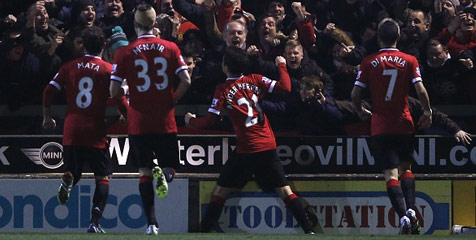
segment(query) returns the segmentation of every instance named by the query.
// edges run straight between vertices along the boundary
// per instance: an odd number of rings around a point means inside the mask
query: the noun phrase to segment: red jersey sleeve
[[[172,66],[175,71],[176,76],[180,71],[187,70],[187,66],[181,54],[181,52],[177,45],[175,44],[173,44],[173,48],[171,62],[172,60]]]
[[[216,115],[220,115],[220,113],[222,110],[223,106],[225,103],[225,98],[223,95],[224,89],[223,85],[218,85],[215,90],[211,105],[210,106],[208,110],[208,112],[212,113]]]
[[[66,83],[66,79],[65,74],[66,71],[64,70],[66,65],[63,65],[53,78],[45,88],[43,94],[43,107],[50,107],[53,101],[53,100],[55,93],[55,89],[60,92],[64,87]]]
[[[280,74],[280,78],[275,87],[277,92],[282,92],[289,93],[291,90],[291,82],[289,74],[288,75],[286,64],[282,63],[281,62],[278,66],[278,69]]]
[[[309,50],[316,41],[316,37],[315,35],[313,23],[310,20],[306,19],[306,20],[298,22],[298,29],[297,27],[298,33],[298,37],[304,48],[304,49]]]
[[[368,78],[367,76],[368,74],[366,62],[365,60],[361,62],[360,68],[357,74],[355,84],[353,85],[359,86],[363,88],[366,88],[368,83]]]
[[[123,59],[125,59],[123,56],[124,51],[120,51],[125,49],[119,49],[114,59],[114,62],[111,73],[111,80],[114,81],[120,82],[122,83],[125,78],[126,74],[125,75],[125,70],[123,66]]]
[[[413,84],[417,82],[422,81],[421,73],[420,70],[418,62],[415,57],[414,59],[413,57],[413,61],[411,63],[411,80]]]

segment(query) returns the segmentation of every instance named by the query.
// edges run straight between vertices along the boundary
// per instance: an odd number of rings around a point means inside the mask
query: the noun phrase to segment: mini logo
[[[20,150],[32,161],[38,165],[42,165],[49,169],[56,169],[64,164],[63,159],[63,148],[61,144],[54,142],[49,142],[45,144],[40,148],[25,148]]]

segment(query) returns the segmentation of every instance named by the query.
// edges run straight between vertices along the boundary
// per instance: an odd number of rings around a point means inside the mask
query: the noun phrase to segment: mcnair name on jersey
[[[81,62],[77,63],[77,65],[78,70],[79,69],[84,68],[90,69],[94,71],[99,71],[100,67],[100,66],[94,63],[89,62],[83,63],[85,62]]]
[[[391,55],[387,56],[380,56],[380,58],[375,58],[372,62],[371,60],[371,64],[374,68],[378,66],[380,63],[385,62],[394,62],[400,65],[402,66],[400,67],[405,67],[406,61],[401,58],[397,56],[394,56]]]
[[[154,43],[151,44],[147,43],[143,43],[145,44],[140,44],[134,48],[132,49],[133,53],[137,55],[143,51],[147,51],[154,50],[158,51],[163,52],[165,48],[163,45]]]

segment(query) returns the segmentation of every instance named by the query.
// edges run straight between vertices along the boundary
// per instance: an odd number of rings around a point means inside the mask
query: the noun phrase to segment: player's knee
[[[81,174],[77,173],[72,172],[74,173],[72,173],[73,177],[73,186],[74,186],[79,182],[81,178]]]
[[[95,181],[99,181],[108,180],[108,176],[95,176]]]
[[[293,192],[290,186],[289,185],[285,185],[287,186],[279,187],[275,189],[278,194],[279,195],[281,199],[286,199],[289,195],[293,194]]]
[[[238,191],[232,188],[222,187],[218,185],[217,184],[212,192],[212,196],[218,196],[224,199],[226,199],[226,198],[230,193]]]
[[[411,171],[411,163],[409,162],[401,162],[399,168],[400,172],[403,173],[406,171]]]

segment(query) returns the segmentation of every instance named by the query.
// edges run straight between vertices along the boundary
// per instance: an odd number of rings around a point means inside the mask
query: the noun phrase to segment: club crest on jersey
[[[266,84],[270,84],[272,81],[272,80],[264,76],[262,77],[262,81],[266,83]]]

